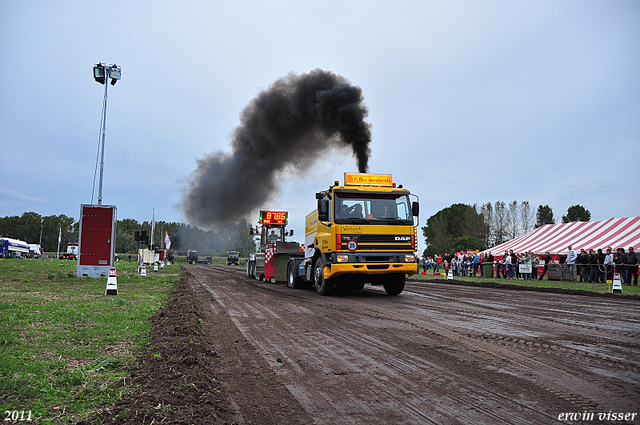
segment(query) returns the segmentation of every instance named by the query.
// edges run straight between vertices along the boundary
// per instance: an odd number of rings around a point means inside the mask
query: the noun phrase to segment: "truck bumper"
[[[324,271],[325,278],[329,278],[346,274],[355,274],[378,275],[393,273],[404,273],[410,275],[417,274],[417,263],[334,263],[329,265],[325,266]]]

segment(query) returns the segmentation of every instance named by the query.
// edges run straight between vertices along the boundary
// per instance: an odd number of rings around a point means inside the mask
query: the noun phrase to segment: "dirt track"
[[[409,282],[400,297],[387,296],[383,289],[365,287],[365,291],[323,297],[310,290],[297,290],[245,278],[242,268],[186,265],[185,276],[174,288],[166,306],[154,319],[149,343],[141,352],[131,378],[132,394],[83,424],[324,424],[467,424],[640,423],[640,310],[637,300],[448,285],[441,283]]]
[[[377,288],[366,287],[362,292],[323,297],[310,290],[296,290],[248,279],[240,268],[188,266],[189,283],[203,304],[218,357],[217,370],[229,402],[229,413],[237,423],[258,423],[379,424],[383,423],[492,424],[598,423],[598,413],[640,413],[640,309],[635,301],[409,282],[403,294],[393,298]],[[582,413],[595,412],[593,420],[568,421],[562,413]],[[630,423],[640,423],[637,415]]]

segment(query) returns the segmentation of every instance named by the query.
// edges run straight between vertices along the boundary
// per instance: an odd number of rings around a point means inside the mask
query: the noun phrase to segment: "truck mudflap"
[[[276,269],[276,265],[274,249],[270,247],[265,249],[264,258],[264,279],[270,281],[274,279],[275,282]]]
[[[402,273],[412,275],[417,273],[417,265],[414,261],[413,263],[337,263],[327,264],[324,268],[324,274],[325,278],[329,278],[345,274],[356,274],[379,275],[394,273]]]

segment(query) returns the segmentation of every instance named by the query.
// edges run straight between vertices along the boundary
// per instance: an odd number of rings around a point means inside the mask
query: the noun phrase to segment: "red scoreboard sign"
[[[266,211],[262,210],[260,216],[260,223],[264,225],[287,225],[288,214],[287,212],[277,211]]]
[[[81,207],[79,230],[79,244],[78,267],[77,275],[80,277],[93,277],[95,278],[108,275],[110,268],[114,266],[115,252],[115,242],[117,215],[115,206],[97,205],[91,205],[83,204]]]

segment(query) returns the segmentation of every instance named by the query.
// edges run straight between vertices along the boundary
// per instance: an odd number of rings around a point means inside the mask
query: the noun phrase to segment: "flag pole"
[[[60,226],[59,233],[57,248],[57,254],[56,258],[60,259],[59,258],[59,248],[61,240],[61,228]]]

